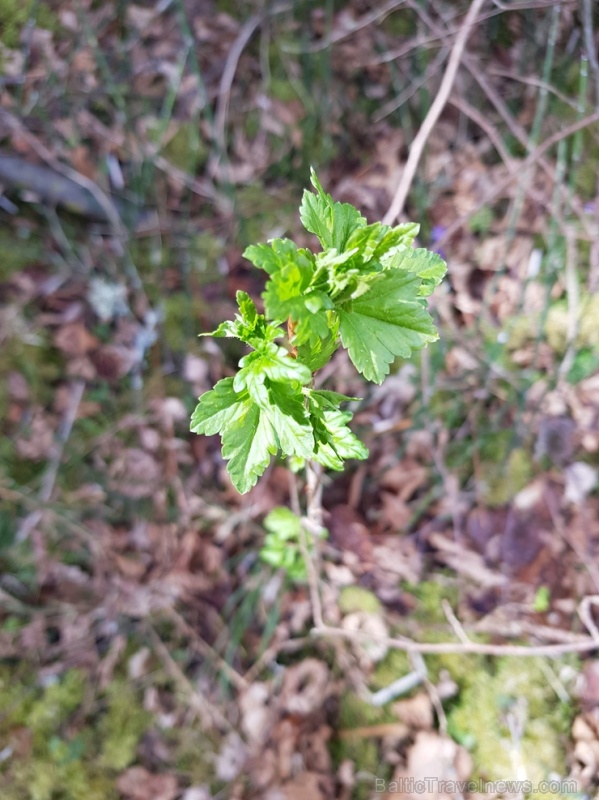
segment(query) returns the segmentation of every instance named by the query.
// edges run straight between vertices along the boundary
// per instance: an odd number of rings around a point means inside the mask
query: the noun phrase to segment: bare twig
[[[68,407],[66,408],[53,449],[51,457],[42,480],[42,484],[39,494],[39,500],[42,505],[50,500],[56,481],[64,449],[70,435],[85,388],[85,381],[77,380],[72,384]],[[21,523],[17,537],[21,541],[27,538],[31,532],[39,523],[42,518],[43,510],[39,507],[26,517]]]
[[[442,603],[442,608],[447,619],[458,639],[465,644],[470,644],[471,641],[464,630],[464,628],[455,615],[451,606],[447,600],[443,598]]]
[[[442,248],[457,231],[461,229],[480,208],[487,205],[504,192],[514,180],[521,176],[524,171],[529,169],[538,161],[539,157],[560,141],[570,137],[575,133],[599,121],[599,110],[570,125],[549,137],[540,145],[525,159],[519,165],[518,172],[507,176],[486,193],[476,208],[456,220],[448,226],[444,234],[435,244],[437,248]]]
[[[478,15],[485,0],[473,0],[452,48],[446,69],[438,92],[410,148],[410,153],[390,207],[382,221],[386,224],[391,224],[398,218],[402,211],[426,143],[440,115],[446,104],[453,85],[467,40],[477,20]]]
[[[394,638],[381,638],[377,643],[409,653],[436,654],[471,654],[497,656],[532,657],[559,657],[566,654],[575,653],[587,653],[599,648],[599,640],[589,637],[585,637],[579,641],[562,644],[532,645],[497,645],[473,642],[467,643],[448,642],[436,643],[417,642],[406,638],[402,639]],[[372,635],[325,625],[313,628],[311,634],[318,638],[340,638],[352,641],[359,640],[373,641]]]
[[[599,643],[599,629],[592,618],[591,609],[593,607],[599,606],[599,595],[594,595],[583,598],[578,607],[578,613],[580,618],[591,635],[593,640]]]
[[[246,679],[242,676],[216,652],[212,646],[202,638],[196,630],[190,625],[186,621],[174,608],[169,608],[164,611],[170,618],[181,632],[191,640],[193,647],[199,651],[206,659],[212,662],[219,671],[223,673],[230,682],[237,690],[242,691],[247,689],[249,684]]]
[[[106,193],[101,189],[99,185],[75,170],[63,164],[32,134],[28,131],[19,119],[4,109],[0,109],[0,117],[12,131],[18,132],[27,142],[40,158],[64,176],[88,191],[94,198],[105,214],[112,227],[114,236],[123,241],[127,239],[127,232],[116,208]]]
[[[487,72],[475,58],[465,51],[461,62],[484,92],[503,120],[512,134],[522,146],[528,150],[530,145],[529,136],[524,129],[512,115],[507,105],[488,79]],[[590,228],[582,206],[578,199],[570,194],[566,187],[559,186],[555,167],[541,155],[538,159],[539,166],[557,186],[559,194],[564,194],[566,199],[578,217],[581,225],[592,242],[595,237]],[[449,32],[442,29],[421,4],[409,0],[410,6],[440,39],[449,36]],[[549,6],[555,6],[552,2]]]
[[[593,27],[593,9],[591,0],[581,0],[584,35],[586,53],[594,79],[596,98],[596,105],[599,110],[599,62],[595,45],[595,39]]]
[[[172,657],[168,649],[151,625],[146,622],[145,627],[150,638],[155,651],[160,658],[169,675],[175,680],[185,694],[192,709],[197,712],[205,725],[210,727],[215,726],[224,731],[232,731],[232,726],[219,709],[204,696],[199,693]]]

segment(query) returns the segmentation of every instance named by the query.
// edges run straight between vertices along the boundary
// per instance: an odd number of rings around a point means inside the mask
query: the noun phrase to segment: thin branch
[[[582,12],[584,33],[584,37],[586,52],[594,79],[596,98],[596,105],[599,110],[599,62],[595,45],[595,39],[593,27],[593,10],[591,0],[582,0]]]
[[[449,225],[443,235],[434,245],[438,248],[442,248],[457,231],[461,229],[480,208],[485,206],[502,194],[511,183],[522,175],[524,171],[529,169],[539,160],[540,156],[560,141],[569,137],[575,133],[599,121],[599,111],[598,111],[570,125],[549,137],[540,145],[525,159],[519,165],[518,171],[507,176],[486,193],[478,206]]]
[[[239,691],[243,691],[247,689],[249,685],[247,681],[217,653],[213,647],[201,637],[197,631],[173,608],[165,609],[166,615],[172,620],[181,633],[190,639],[193,647],[199,651],[208,661],[212,661],[216,669],[223,673],[230,682]]]
[[[485,0],[473,0],[452,48],[445,72],[438,92],[411,146],[409,156],[403,171],[401,179],[391,203],[390,207],[383,219],[384,224],[391,224],[396,221],[402,211],[426,143],[446,104],[454,83],[457,72],[467,40],[477,20],[478,15]]]
[[[558,657],[572,653],[588,653],[594,650],[599,650],[599,641],[588,636],[578,641],[565,644],[531,645],[497,645],[473,642],[467,643],[452,642],[432,643],[418,642],[405,638],[383,638],[375,640],[382,645],[409,653],[436,654],[471,654],[497,656],[532,657]],[[360,631],[350,631],[343,629],[324,625],[312,629],[311,634],[318,638],[340,638],[352,641],[359,640],[372,641],[373,637]]]
[[[68,405],[63,416],[56,440],[53,446],[52,454],[43,477],[39,497],[40,504],[47,504],[52,495],[58,474],[65,446],[70,435],[85,389],[85,381],[77,380],[72,384]],[[20,541],[26,539],[41,520],[43,515],[43,509],[36,509],[22,521],[16,538]]]
[[[161,660],[167,672],[175,682],[179,685],[186,696],[192,709],[197,712],[205,725],[209,727],[215,726],[224,731],[232,731],[232,726],[219,709],[204,696],[200,694],[178,664],[174,661],[169,650],[152,626],[146,622],[145,628],[152,642],[153,648]]]

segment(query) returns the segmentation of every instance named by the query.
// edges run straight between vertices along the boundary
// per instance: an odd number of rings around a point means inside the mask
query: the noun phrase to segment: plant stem
[[[315,461],[307,460],[305,465],[306,479],[306,487],[307,503],[306,516],[315,532],[323,527],[322,488],[322,466]]]

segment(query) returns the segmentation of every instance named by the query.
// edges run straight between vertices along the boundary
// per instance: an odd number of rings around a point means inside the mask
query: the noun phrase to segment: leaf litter
[[[272,582],[255,559],[265,514],[290,500],[287,472],[274,464],[246,501],[233,492],[215,442],[188,436],[186,421],[194,399],[228,374],[235,352],[220,353],[195,337],[228,317],[239,288],[258,299],[262,289],[239,255],[252,242],[299,232],[295,209],[311,163],[326,163],[334,197],[357,205],[369,220],[383,217],[405,164],[414,126],[438,85],[425,42],[444,21],[439,9],[419,14],[412,3],[374,21],[357,1],[331,12],[265,14],[241,52],[232,53],[249,20],[225,3],[150,3],[101,7],[85,0],[22,28],[20,43],[3,43],[0,91],[0,147],[30,169],[26,187],[3,176],[0,285],[2,447],[0,477],[0,653],[0,692],[11,711],[0,723],[0,769],[9,799],[35,787],[36,797],[78,796],[164,800],[230,797],[300,798],[370,797],[376,778],[499,779],[487,759],[489,737],[460,718],[475,713],[467,698],[483,698],[491,745],[507,741],[522,766],[544,716],[568,761],[547,771],[591,791],[599,776],[594,659],[549,661],[551,691],[542,703],[532,694],[523,713],[516,675],[526,674],[534,688],[540,674],[502,656],[494,667],[478,656],[426,656],[426,686],[378,711],[362,698],[412,672],[408,657],[380,645],[388,633],[430,643],[480,637],[489,643],[578,641],[596,626],[596,608],[579,614],[581,601],[597,594],[599,403],[594,272],[595,193],[559,149],[536,161],[525,185],[513,180],[492,204],[484,199],[524,161],[520,131],[533,122],[537,95],[500,73],[527,51],[539,76],[545,54],[523,28],[521,10],[500,17],[501,37],[481,24],[468,57],[486,67],[495,95],[475,86],[465,69],[455,94],[484,110],[495,136],[449,105],[431,136],[409,209],[424,222],[421,243],[436,246],[451,265],[447,291],[434,302],[442,339],[424,359],[406,364],[369,395],[339,355],[326,387],[364,398],[355,416],[356,431],[372,452],[367,464],[327,481],[324,496],[329,537],[321,549],[325,617],[367,642],[309,639],[311,601],[306,586]],[[110,729],[110,691],[125,673],[147,714],[123,744]],[[394,116],[376,117],[399,93],[395,63],[408,75],[429,76]],[[557,32],[559,42],[576,50],[580,22],[564,9]],[[219,708],[231,729],[215,733],[200,714],[203,702]],[[553,105],[539,124],[547,138],[561,116],[574,120],[568,105]],[[129,753],[126,766],[95,768],[95,756],[115,749]],[[551,79],[574,100],[579,76],[555,68]],[[69,435],[57,450],[68,421],[74,381],[85,385]],[[350,611],[339,611],[344,589],[356,586],[368,593]],[[596,133],[584,131],[588,173],[597,165]],[[457,687],[451,703],[433,702],[448,679]],[[397,62],[373,63],[399,45],[407,52]],[[15,680],[32,705],[29,712],[11,694]],[[181,614],[197,639],[172,624],[171,611]],[[236,70],[225,97],[222,77],[236,57]],[[75,700],[72,709],[59,694],[64,686]],[[559,171],[571,182],[559,189]]]

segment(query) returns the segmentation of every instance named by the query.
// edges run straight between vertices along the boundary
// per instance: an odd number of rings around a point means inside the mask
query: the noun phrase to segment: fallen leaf
[[[139,765],[131,768],[117,778],[117,788],[126,800],[174,800],[179,792],[177,780],[174,775],[166,774],[154,774]]]

